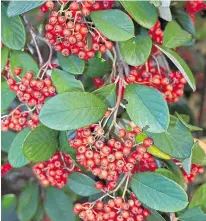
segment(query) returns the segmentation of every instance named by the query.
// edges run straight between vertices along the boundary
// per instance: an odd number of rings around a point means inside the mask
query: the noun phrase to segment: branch
[[[130,70],[128,65],[123,59],[121,55],[120,50],[119,43],[116,43],[115,49],[116,47],[117,61],[119,69],[122,68],[123,68],[125,75],[128,76],[129,74],[129,70]],[[121,75],[119,76],[122,77]],[[123,73],[119,73],[121,74]]]
[[[177,217],[176,219],[175,213],[170,213],[170,221],[177,221],[178,219]]]
[[[26,16],[23,16],[23,18],[31,35],[32,38],[36,49],[39,61],[39,66],[41,67],[43,64],[43,60],[38,44],[36,40],[36,34],[34,33],[32,25],[28,24],[28,19],[27,21]]]

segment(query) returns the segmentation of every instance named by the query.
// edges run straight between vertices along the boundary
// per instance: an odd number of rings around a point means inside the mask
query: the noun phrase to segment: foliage
[[[2,66],[1,96],[2,100],[2,147],[3,155],[2,176],[11,170],[26,177],[27,185],[23,185],[19,195],[7,194],[2,197],[2,216],[4,221],[56,221],[99,220],[138,221],[142,220],[153,221],[175,220],[188,221],[205,221],[206,203],[206,184],[199,186],[190,198],[188,183],[192,183],[198,174],[202,174],[206,165],[206,156],[198,142],[194,142],[193,133],[203,129],[191,124],[187,115],[172,110],[188,86],[194,91],[196,90],[195,78],[187,63],[178,53],[177,47],[195,44],[196,35],[193,21],[194,13],[205,8],[205,3],[189,6],[194,1],[187,2],[184,7],[169,1],[82,1],[12,1],[7,4],[2,2],[2,56],[1,60]],[[33,22],[31,18],[35,18],[36,27],[32,26]],[[42,28],[46,31],[43,37]]]

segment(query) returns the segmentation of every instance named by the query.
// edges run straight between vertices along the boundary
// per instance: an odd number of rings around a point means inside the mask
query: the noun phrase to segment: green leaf
[[[15,195],[13,194],[7,194],[3,196],[1,200],[1,219],[4,221],[19,221],[19,219],[18,218],[15,209],[16,211],[17,200]]]
[[[20,17],[18,16],[10,18],[8,17],[6,12],[7,10],[7,9],[2,3],[1,5],[2,20],[1,33],[1,39],[4,44],[8,47],[15,50],[20,50],[25,47],[24,46],[26,42],[26,37],[25,28]]]
[[[72,210],[73,207],[71,198],[67,195],[66,195],[62,189],[59,189],[50,187],[46,189],[46,197],[45,204],[44,206],[47,214],[52,221],[73,221],[75,220],[75,216]]]
[[[84,168],[80,165],[79,164],[76,159],[76,150],[70,146],[69,141],[67,137],[67,131],[60,131],[59,136],[59,144],[61,152],[63,152],[69,155],[72,160],[73,160],[77,167],[82,168],[80,169],[84,171]]]
[[[3,113],[9,108],[16,96],[16,94],[11,90],[10,89],[7,83],[7,81],[3,81],[5,82],[1,82],[1,112]]]
[[[167,168],[171,171],[172,171],[173,174],[175,174],[176,178],[177,176],[180,182],[180,184],[185,190],[187,187],[185,183],[185,180],[182,172],[179,167],[175,164],[173,160],[165,160],[162,162],[164,162]]]
[[[171,20],[172,22],[172,16],[171,12],[170,7],[165,6],[167,7],[161,6],[158,8],[159,12],[159,16],[163,19],[170,22]],[[164,2],[163,0],[162,2]]]
[[[206,184],[201,185],[195,192],[194,192],[191,200],[189,206],[190,209],[195,207],[199,207],[204,210],[206,209]]]
[[[25,139],[23,145],[23,152],[27,159],[31,161],[32,162],[36,162],[45,161],[47,160],[54,155],[58,146],[58,142],[57,138],[58,132],[47,127],[43,125],[39,125],[39,126],[32,130]]]
[[[9,152],[10,147],[17,134],[16,132],[9,130],[5,132],[2,131],[1,134],[1,150],[5,152]]]
[[[63,130],[74,130],[94,123],[101,119],[104,115],[107,109],[107,105],[100,98],[95,95],[91,93],[85,92],[65,92],[54,97],[47,101],[43,107],[40,113],[40,120],[42,123],[50,128],[62,131]]]
[[[186,31],[185,31],[181,28],[177,22],[173,21],[172,21],[168,23],[164,31],[163,42],[163,46],[167,47],[168,48],[175,48],[181,46],[190,41],[191,41],[192,37],[192,35]]]
[[[108,62],[101,58],[93,58],[88,60],[88,66],[84,73],[85,74],[90,77],[92,78],[99,77],[100,77],[106,74],[111,72],[112,66],[111,68],[111,63]]]
[[[187,206],[188,202],[187,195],[181,186],[176,183],[170,179],[167,178],[161,175],[149,172],[143,172],[145,173],[140,173],[136,174],[132,177],[131,186],[132,189],[135,194],[140,201],[150,208],[164,212],[174,212],[179,211],[183,209]]]
[[[28,54],[24,52],[20,51],[13,51],[11,55],[10,62],[12,74],[15,67],[18,67],[22,69],[22,73],[19,75],[23,77],[24,76],[26,72],[31,71],[33,72],[35,76],[38,74],[39,69],[37,64],[35,60]]]
[[[192,34],[193,37],[195,37],[196,33],[194,24],[191,18],[187,12],[180,10],[175,10],[173,13],[173,15],[174,17],[183,29],[191,34]]]
[[[176,112],[177,113],[175,113],[179,120],[191,131],[199,131],[204,130],[202,128],[195,126],[191,125],[186,122],[185,121],[182,117],[181,115]]]
[[[154,172],[156,173],[166,177],[169,179],[170,179],[177,183],[184,188],[184,186],[182,182],[181,177],[177,176],[171,171],[165,168],[159,168]]]
[[[148,2],[154,5],[154,6],[158,8],[159,7],[160,7],[162,3],[161,4],[161,0],[151,0]]]
[[[27,221],[31,219],[35,214],[38,206],[38,199],[39,189],[37,184],[30,184],[29,186],[24,189],[21,193],[19,197],[18,204],[17,212],[20,220],[23,221]]]
[[[192,163],[195,164],[206,166],[206,155],[204,151],[200,146],[198,142],[197,141],[194,145],[192,152]]]
[[[89,196],[101,192],[94,187],[94,186],[96,182],[93,180],[88,176],[84,174],[80,173],[73,172],[69,177],[67,184],[70,189],[75,193],[81,196]]]
[[[28,134],[30,130],[29,128],[26,128],[17,134],[13,141],[9,150],[8,156],[8,160],[9,162],[12,166],[17,168],[22,167],[28,164],[29,162],[29,160],[25,158],[25,157],[22,150],[22,145],[24,141],[24,140]]]
[[[129,84],[131,85],[127,85],[125,93],[125,98],[128,102],[127,106],[126,104],[126,109],[128,114],[130,118],[134,123],[135,124],[142,128],[148,126],[148,127],[147,131],[150,132],[159,133],[164,131],[167,130],[169,123],[169,112],[167,104],[161,93],[157,90],[149,87],[136,84]]]
[[[101,98],[108,103],[109,107],[111,108],[115,106],[116,102],[116,84],[114,83],[115,84],[110,84],[100,88],[94,91],[93,92],[93,93]]]
[[[191,162],[192,158],[192,152],[191,155],[187,158],[182,161],[182,163],[181,163],[184,170],[187,174],[190,174],[191,170],[191,166],[192,166]]]
[[[2,49],[1,50],[1,73],[3,71],[7,63],[8,59],[9,52],[9,48],[4,45]]]
[[[166,221],[157,211],[145,206],[143,207],[147,207],[145,208],[149,209],[150,213],[150,216],[147,217],[146,220],[149,221]]]
[[[193,92],[196,89],[195,80],[193,75],[190,69],[184,60],[175,52],[174,51],[169,49],[162,46],[157,46],[156,44],[156,47],[166,55],[173,63],[179,70],[183,75],[192,89],[193,89]]]
[[[11,2],[10,0],[7,11],[7,15],[10,17],[23,14],[24,13],[38,7],[44,3],[46,1],[30,1],[28,2],[24,1],[20,1],[12,0]]]
[[[75,75],[79,75],[83,73],[85,66],[85,62],[84,60],[79,58],[79,57],[75,55],[71,55],[67,57],[64,56],[59,53],[57,55],[59,63],[62,69],[69,72],[70,73]]]
[[[204,214],[202,210],[198,207],[196,207],[191,209],[190,209],[185,212],[181,215],[179,217],[180,220],[183,221],[205,221],[206,219],[206,214]]]
[[[151,4],[147,1],[128,1],[120,0],[120,2],[122,5],[126,10],[132,17],[137,23],[146,28],[151,29],[155,24],[158,18],[157,11],[154,5]]]
[[[51,76],[52,78],[53,84],[56,88],[57,92],[60,93],[74,91],[84,91],[84,88],[81,82],[81,81],[75,79],[75,77],[69,73],[62,71],[58,69],[53,69],[52,72]]]
[[[35,214],[32,219],[32,221],[40,221],[44,220],[44,209],[42,205],[41,201],[39,201],[38,207]]]
[[[113,41],[125,41],[133,37],[134,37],[134,25],[132,21],[128,15],[122,11],[117,9],[112,9],[114,10],[107,10],[95,11],[90,14],[90,16],[95,25],[100,31],[104,36]]]
[[[152,41],[148,34],[147,35],[143,34],[140,34],[136,36],[136,37],[124,42],[121,42],[120,45],[120,51],[123,58],[128,64],[134,66],[138,66],[146,62],[150,54],[152,46]]]
[[[183,159],[187,158],[191,155],[192,147],[194,143],[192,135],[188,129],[180,122],[182,121],[177,120],[174,124],[171,122],[167,131],[160,133],[153,133],[147,132],[147,135],[153,139],[154,143],[160,150],[174,158],[179,159]]]

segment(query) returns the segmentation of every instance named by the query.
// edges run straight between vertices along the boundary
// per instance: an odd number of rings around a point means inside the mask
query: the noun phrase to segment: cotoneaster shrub
[[[9,141],[8,158],[1,168],[2,177],[9,172],[27,169],[30,173],[29,183],[22,190],[17,201],[14,195],[10,194],[3,196],[3,219],[7,220],[12,213],[17,213],[19,221],[35,220],[72,221],[80,220],[89,221],[159,221],[167,220],[198,221],[206,220],[205,209],[205,183],[198,188],[192,198],[186,194],[188,186],[198,174],[203,174],[206,156],[192,136],[192,131],[202,129],[189,124],[185,116],[177,113],[171,115],[168,105],[176,102],[183,96],[185,85],[189,85],[192,90],[196,89],[194,77],[189,67],[176,51],[177,47],[195,43],[194,35],[186,25],[192,26],[197,12],[206,9],[206,4],[202,1],[187,1],[181,9],[169,1],[77,1],[59,0],[57,1],[21,1],[10,1],[8,5],[2,2],[2,84],[2,136],[8,136]],[[37,20],[38,25],[34,26],[30,17],[35,7],[39,15],[32,18]],[[9,208],[10,213],[4,211]],[[178,12],[183,17],[178,17]]]

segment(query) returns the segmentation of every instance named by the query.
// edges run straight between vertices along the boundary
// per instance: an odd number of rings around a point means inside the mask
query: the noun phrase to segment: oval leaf
[[[25,128],[20,132],[18,133],[13,141],[9,150],[8,156],[8,160],[9,162],[12,166],[17,168],[22,167],[29,163],[29,160],[25,158],[25,157],[22,150],[22,145],[26,136],[27,136],[30,130],[29,128]]]
[[[54,130],[48,128],[43,125],[40,125],[31,131],[25,139],[23,145],[23,152],[27,159],[28,159],[32,162],[36,162],[45,161],[49,159],[55,152],[58,146],[58,140],[57,138],[58,132]]]
[[[196,207],[188,210],[178,217],[181,221],[205,221],[206,219],[206,214],[204,214],[202,210],[198,207]]]
[[[92,78],[96,77],[100,77],[108,73],[110,73],[112,68],[111,69],[111,64],[107,61],[103,60],[105,59],[97,58],[93,58],[88,60],[88,66],[85,72],[83,73]]]
[[[150,54],[152,46],[152,41],[149,35],[140,34],[134,38],[131,39],[125,42],[121,42],[120,45],[120,51],[123,58],[128,64],[134,66],[138,66],[146,62]]]
[[[145,208],[149,209],[150,213],[150,217],[149,215],[146,219],[146,221],[166,221],[157,211],[145,206],[145,204],[144,207],[147,207]]]
[[[157,11],[155,7],[147,1],[128,1],[120,0],[120,2],[122,5],[126,10],[132,17],[137,23],[146,28],[150,29],[154,26],[156,22],[158,17],[157,15]]]
[[[56,88],[57,92],[60,93],[74,91],[84,91],[84,88],[81,82],[82,81],[76,80],[74,76],[64,71],[59,70],[57,69],[53,69],[52,72],[51,76],[52,78],[53,84]]]
[[[10,17],[23,14],[24,13],[38,7],[44,3],[46,1],[28,1],[30,2],[23,1],[19,1],[13,0],[11,1],[10,1],[8,6],[7,13],[9,17]]]
[[[111,107],[111,108],[115,106],[116,102],[116,84],[110,84],[93,91],[93,93],[101,98],[108,103],[109,107]]]
[[[131,84],[126,87],[125,96],[126,100],[127,98],[128,103],[126,107],[127,112],[130,118],[134,123],[135,124],[142,128],[148,126],[148,127],[147,131],[157,133],[167,130],[169,123],[169,112],[167,104],[160,92],[155,89],[149,87],[136,84]]]
[[[179,159],[185,159],[189,157],[190,157],[192,149],[194,143],[192,135],[188,129],[178,120],[173,124],[171,121],[169,128],[165,132],[159,133],[151,133],[147,132],[148,136],[152,138],[154,142],[154,143],[160,150],[169,155],[172,157]]]
[[[59,189],[50,187],[46,189],[46,196],[45,205],[44,205],[47,215],[48,213],[49,218],[53,220],[54,221],[72,221],[76,220],[74,218],[75,216],[73,212],[72,211],[73,206],[72,201],[70,196],[66,195],[62,189]]]
[[[182,182],[182,178],[177,176],[171,171],[165,168],[159,168],[154,172],[156,173],[166,177],[169,179],[170,179],[177,183],[184,188],[184,183]]]
[[[26,187],[21,193],[18,201],[18,205],[17,212],[19,217],[21,221],[26,221],[31,219],[35,214],[38,207],[38,196],[39,192],[38,185],[34,184],[30,184],[30,186]]]
[[[93,180],[88,176],[81,173],[79,173],[73,172],[69,177],[67,184],[70,189],[75,193],[81,196],[89,196],[100,192],[101,191],[97,190],[94,186],[96,182]]]
[[[37,74],[39,70],[38,66],[35,60],[28,54],[24,52],[20,51],[13,51],[11,55],[10,62],[12,74],[15,67],[18,67],[22,69],[22,72],[20,76],[24,76],[26,72],[31,71],[35,74],[33,75],[37,75]]]
[[[1,134],[1,150],[5,152],[8,152],[12,143],[14,139],[17,134],[16,132],[9,130],[5,132],[2,131]]]
[[[169,49],[162,46],[157,46],[157,45],[155,46],[166,55],[174,64],[179,70],[185,78],[190,86],[193,90],[193,91],[196,90],[195,80],[193,75],[190,69],[184,60],[175,52],[174,51]]]
[[[202,148],[200,147],[199,142],[196,142],[193,147],[192,152],[192,163],[195,164],[206,166],[206,154]]]
[[[193,37],[195,37],[196,33],[194,24],[191,18],[187,12],[180,10],[175,10],[173,14],[174,17],[183,29],[191,34],[192,34]]]
[[[101,119],[104,115],[107,109],[107,105],[100,98],[93,94],[86,92],[67,92],[58,95],[50,99],[43,107],[40,113],[40,120],[42,123],[50,128],[58,130],[74,130],[94,123]]]
[[[16,210],[17,200],[15,195],[13,194],[7,194],[3,196],[1,202],[1,219],[5,221],[18,221],[18,216],[17,218]]]
[[[69,155],[70,157],[76,165],[78,167],[83,171],[85,170],[84,167],[83,167],[77,162],[76,157],[76,150],[70,146],[69,141],[69,139],[67,137],[67,131],[60,131],[59,136],[59,144],[61,152],[63,152]]]
[[[125,41],[133,37],[134,37],[134,25],[132,21],[128,15],[120,10],[116,9],[112,9],[114,10],[108,10],[96,11],[91,13],[90,16],[95,25],[100,31],[104,36],[113,41]]]
[[[195,192],[194,192],[191,200],[189,206],[189,208],[200,207],[202,209],[206,208],[206,184],[201,185]]]
[[[25,47],[24,46],[26,41],[26,37],[25,28],[20,17],[18,16],[11,18],[8,17],[6,12],[7,10],[7,9],[2,3],[1,7],[2,17],[2,22],[1,39],[4,44],[8,47],[15,50],[20,50]]]
[[[77,56],[75,55],[71,55],[67,57],[64,56],[59,53],[57,54],[59,55],[57,55],[59,63],[63,70],[68,71],[70,73],[75,75],[79,75],[83,73],[85,66],[85,61],[81,59]]]
[[[150,208],[164,212],[174,212],[179,211],[183,209],[187,206],[188,202],[187,195],[183,188],[173,181],[161,175],[149,172],[143,172],[145,173],[140,173],[136,174],[132,177],[131,186],[132,189],[135,194],[140,201]]]
[[[16,94],[11,90],[10,89],[6,81],[2,82],[1,83],[1,110],[3,114],[8,108],[9,108],[16,96]]]
[[[4,45],[2,49],[1,50],[1,72],[2,72],[6,65],[8,60],[9,50],[9,48]]]
[[[192,35],[186,31],[185,31],[179,26],[177,22],[173,21],[172,21],[168,23],[164,31],[163,42],[163,46],[167,47],[168,48],[175,48],[183,45],[188,42],[192,40]]]

